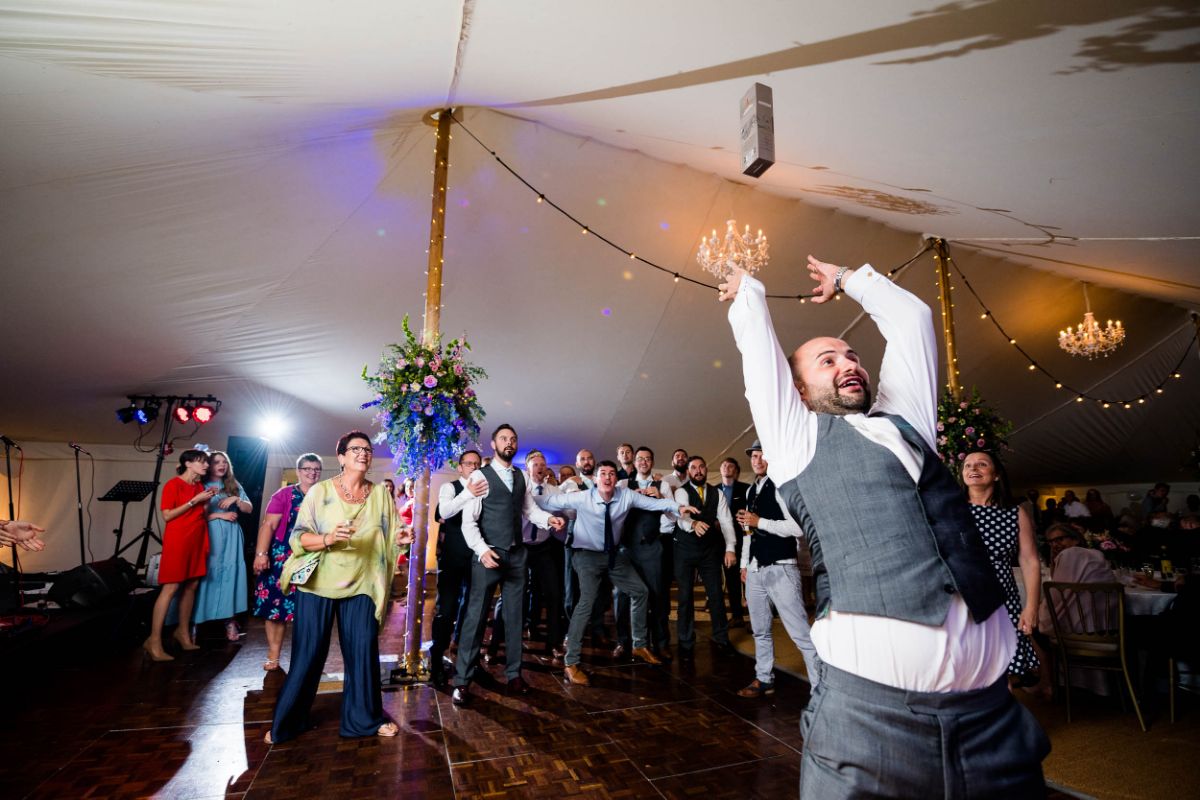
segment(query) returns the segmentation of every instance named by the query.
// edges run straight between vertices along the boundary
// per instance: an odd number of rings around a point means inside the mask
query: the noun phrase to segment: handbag
[[[288,582],[290,586],[304,585],[315,572],[325,551],[321,550],[319,551],[309,552],[297,559],[297,565],[292,571]]]

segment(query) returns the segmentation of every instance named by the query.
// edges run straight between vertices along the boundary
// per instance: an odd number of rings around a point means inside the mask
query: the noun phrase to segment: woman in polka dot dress
[[[989,552],[989,556],[1005,594],[1005,606],[1017,632],[1018,646],[1008,669],[1010,681],[1026,685],[1036,682],[1039,662],[1030,638],[1037,625],[1041,572],[1032,520],[1024,507],[1013,504],[1002,464],[990,452],[978,451],[970,453],[962,463],[961,475],[976,525]],[[1020,567],[1025,590],[1026,599],[1023,606],[1012,568],[1014,553]]]

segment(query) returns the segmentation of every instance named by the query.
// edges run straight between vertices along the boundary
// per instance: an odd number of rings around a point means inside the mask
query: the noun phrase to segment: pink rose
[[[960,462],[961,461],[965,460],[966,454],[961,452],[957,454],[957,458]]]
[[[425,387],[430,388],[434,388],[437,384],[437,379],[433,375],[429,375],[425,377],[423,382]]]
[[[948,418],[947,422],[951,424],[955,423],[957,421],[957,417],[952,416]]]
[[[460,376],[463,374],[463,367],[459,364],[455,364],[453,368],[455,375]]]
[[[424,367],[425,361],[423,357],[418,356],[415,360],[415,365],[418,367]]]
[[[940,432],[945,430],[945,424],[942,422],[938,422],[937,425],[937,430]]]
[[[985,446],[986,442],[985,443],[985,439],[981,438],[977,440],[977,446],[981,448]]]
[[[966,402],[960,402],[959,406],[961,410],[962,409],[967,409],[970,405]]]
[[[975,431],[975,427],[967,426],[964,431],[967,436],[974,435]]]

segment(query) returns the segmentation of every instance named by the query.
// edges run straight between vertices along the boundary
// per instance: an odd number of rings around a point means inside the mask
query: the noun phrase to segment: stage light
[[[181,423],[186,423],[190,421],[192,417],[192,413],[188,406],[182,403],[175,408],[173,413],[176,420]]]
[[[138,409],[134,412],[134,419],[141,425],[147,424],[157,419],[161,404],[160,400],[153,398],[149,398],[144,401],[142,408]]]
[[[288,431],[289,427],[286,421],[282,418],[276,415],[272,415],[263,418],[259,425],[259,432],[262,437],[269,439],[278,439],[285,435]]]
[[[134,404],[129,404],[131,405],[117,409],[115,413],[119,421],[124,424],[127,424],[131,422],[135,419],[135,408]]]
[[[192,418],[198,423],[203,425],[211,421],[216,412],[216,408],[210,405],[202,404],[195,407],[192,413]]]

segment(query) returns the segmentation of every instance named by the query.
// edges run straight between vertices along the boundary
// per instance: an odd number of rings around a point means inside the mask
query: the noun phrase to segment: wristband
[[[330,546],[327,540],[329,534],[322,534],[322,542],[324,549],[329,549]]]
[[[266,557],[269,555],[265,552],[261,552],[261,551],[256,553],[256,556],[261,557]]]
[[[841,266],[838,270],[835,276],[834,287],[835,294],[843,291],[841,283],[845,275],[848,271],[847,267]]]

